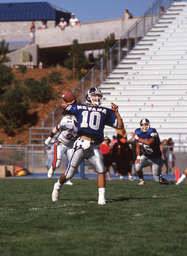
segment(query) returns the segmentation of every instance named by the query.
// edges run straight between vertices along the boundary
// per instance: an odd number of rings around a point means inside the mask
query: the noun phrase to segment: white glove
[[[44,144],[47,146],[48,146],[51,140],[51,137],[49,137],[45,140]]]

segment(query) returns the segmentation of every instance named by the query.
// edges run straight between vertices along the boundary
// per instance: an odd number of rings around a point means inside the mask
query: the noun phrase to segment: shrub
[[[31,79],[25,80],[25,84],[29,90],[29,96],[31,100],[31,101],[35,102],[39,102],[44,103],[48,102],[49,100],[54,98],[54,95],[52,89],[48,83],[48,82],[47,78],[43,77],[38,81]]]
[[[1,96],[0,107],[1,116],[0,117],[0,122],[5,132],[6,132],[11,135],[15,134],[14,133],[14,129],[19,127],[23,125],[25,121],[25,118],[29,109],[29,105],[27,96],[28,92],[27,88],[21,87],[17,87],[15,88],[11,88],[7,89],[5,93]]]
[[[14,75],[12,73],[11,68],[6,66],[2,64],[0,64],[0,91],[5,87],[10,86],[11,84],[14,80]]]
[[[22,73],[26,73],[27,71],[27,66],[23,65],[21,65],[18,67],[18,71]]]
[[[62,76],[61,72],[57,71],[52,71],[50,75],[49,76],[49,82],[56,85],[62,84],[63,80],[62,81]]]

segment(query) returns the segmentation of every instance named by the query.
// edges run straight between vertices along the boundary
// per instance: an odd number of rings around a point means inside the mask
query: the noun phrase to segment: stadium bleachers
[[[171,6],[158,21],[138,43],[112,72],[100,86],[100,88],[104,95],[104,100],[105,106],[109,107],[112,101],[116,102],[119,106],[128,136],[139,126],[139,121],[145,117],[150,120],[152,127],[156,128],[160,134],[161,139],[173,137],[176,147],[180,143],[187,148],[187,76],[186,72],[187,64],[187,2],[174,2]],[[112,128],[105,127],[105,134],[111,137],[115,132]]]

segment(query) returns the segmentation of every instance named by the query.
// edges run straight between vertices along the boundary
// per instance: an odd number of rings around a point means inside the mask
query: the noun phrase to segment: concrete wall
[[[12,33],[23,32],[29,31],[31,25],[31,21],[11,21],[7,22],[0,22],[0,35]],[[47,21],[48,28],[50,28],[50,29],[55,27],[55,22],[57,21]],[[35,21],[36,27],[36,28],[40,26],[41,25],[41,21]]]
[[[8,56],[10,58],[10,62],[6,64],[12,67],[18,65],[23,64],[24,60],[24,55],[29,56],[28,58],[30,59],[25,58],[25,61],[29,62],[33,62],[33,65],[36,66],[38,65],[38,47],[35,43],[35,45],[31,45],[30,47],[26,47],[16,51],[10,53]]]
[[[112,32],[115,34],[115,38],[118,39],[137,21],[137,17],[136,19],[129,20],[125,22],[120,19],[104,21],[93,22],[82,24],[72,28],[72,27],[68,26],[63,31],[57,28],[53,29],[44,30],[40,30],[36,31],[36,42],[39,46],[40,48],[51,47],[62,45],[64,46],[71,45],[73,40],[77,39],[80,44],[86,44],[90,43],[103,42],[105,38],[109,36]]]

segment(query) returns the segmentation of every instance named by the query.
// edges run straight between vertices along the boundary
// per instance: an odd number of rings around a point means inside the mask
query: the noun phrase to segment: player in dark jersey
[[[68,113],[72,114],[76,117],[78,124],[78,131],[79,137],[74,143],[71,157],[69,161],[69,164],[66,170],[61,176],[59,180],[55,183],[54,188],[52,194],[52,201],[58,201],[61,185],[65,183],[65,181],[71,179],[74,175],[78,167],[84,159],[87,159],[95,168],[98,173],[98,204],[102,205],[106,204],[105,197],[105,166],[104,166],[102,154],[99,148],[101,142],[103,141],[104,137],[103,131],[106,124],[107,125],[119,129],[124,129],[123,121],[118,111],[118,107],[115,103],[111,103],[111,109],[100,106],[102,99],[102,93],[98,88],[94,87],[88,90],[86,96],[86,101],[87,105],[83,104],[72,104],[75,102],[68,103],[64,102],[61,106]]]
[[[135,132],[131,133],[132,135],[136,140],[136,150],[137,158],[135,162],[135,170],[139,177],[140,181],[139,185],[144,185],[145,183],[144,179],[143,178],[143,173],[142,169],[145,167],[150,166],[152,167],[153,174],[155,182],[158,182],[162,184],[169,184],[169,182],[165,179],[161,177],[161,156],[160,143],[160,139],[156,129],[150,127],[150,123],[148,119],[142,119],[140,122],[140,128],[136,129]],[[142,156],[141,153],[141,149],[142,151]]]

